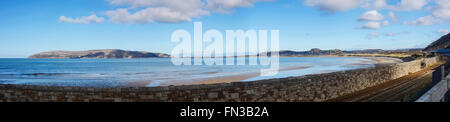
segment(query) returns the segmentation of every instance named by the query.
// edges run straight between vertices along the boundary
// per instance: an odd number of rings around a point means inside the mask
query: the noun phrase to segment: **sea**
[[[171,58],[154,58],[132,59],[38,59],[16,58],[0,58],[0,84],[36,85],[49,86],[65,86],[88,87],[151,87],[173,85],[188,85],[206,79],[223,78],[249,74],[259,73],[261,69],[269,66],[252,65],[173,65]],[[368,59],[356,57],[279,57],[279,69],[291,69],[289,70],[282,70],[277,74],[273,76],[258,76],[246,78],[240,81],[248,82],[266,79],[279,78],[308,75],[363,68],[374,67],[376,62]],[[301,68],[291,68],[293,67],[303,67]],[[246,61],[250,60],[247,56]]]

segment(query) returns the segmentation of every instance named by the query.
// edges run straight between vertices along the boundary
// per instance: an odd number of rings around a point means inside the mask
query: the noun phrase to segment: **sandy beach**
[[[173,85],[191,85],[206,84],[227,83],[233,82],[237,82],[252,78],[257,77],[261,74],[259,73],[244,73],[240,75],[228,76],[223,77],[223,76],[202,79],[190,81],[180,82],[170,82],[162,84],[161,83],[162,86]],[[362,65],[373,64],[376,66],[381,66],[399,63],[403,62],[403,61],[397,58],[385,57],[359,57],[362,58],[371,60],[369,61],[363,61],[356,63],[351,63],[346,65]],[[280,68],[280,72],[284,71],[299,70],[309,68],[312,66],[298,66],[296,67],[292,67],[281,69]],[[331,71],[329,72],[334,72],[332,71]]]
[[[187,66],[183,67],[173,66],[169,59],[143,59],[115,60],[112,63],[111,60],[98,60],[104,63],[100,65],[89,60],[78,61],[76,60],[63,60],[65,65],[61,65],[61,60],[45,60],[41,62],[46,64],[44,68],[42,65],[32,65],[35,69],[47,69],[40,71],[35,71],[30,73],[26,72],[19,72],[15,74],[4,74],[0,76],[6,80],[0,79],[0,83],[9,84],[43,85],[56,86],[72,86],[95,87],[150,87],[159,86],[182,85],[209,84],[237,82],[242,81],[246,82],[248,81],[277,78],[292,77],[306,75],[319,74],[359,68],[388,65],[403,62],[399,59],[384,57],[370,57],[366,56],[358,57],[351,56],[349,57],[337,56],[333,57],[327,56],[326,57],[280,58],[282,65],[280,65],[279,72],[276,76],[260,76],[261,66],[217,66],[213,67],[205,66]],[[13,61],[19,60],[23,62],[38,62],[41,60],[19,59],[7,59]],[[82,67],[71,67],[71,63],[83,63]],[[31,66],[23,66],[17,69],[28,68]],[[80,69],[92,68],[90,70],[80,70]],[[160,70],[167,67],[170,70]],[[35,79],[39,79],[41,82],[35,82]]]
[[[162,83],[161,85],[163,86],[172,85],[192,85],[207,84],[226,83],[235,82],[245,80],[251,78],[257,77],[261,74],[258,72],[254,72],[256,73],[243,73],[239,75],[227,76],[221,76],[210,78],[201,79],[186,81],[182,82],[178,82],[178,81]],[[291,67],[283,69],[280,69],[280,71],[284,71],[297,70],[309,68],[312,66],[298,66],[296,67]]]
[[[402,63],[403,61],[401,59],[388,57],[362,57],[362,58],[371,60],[377,63],[374,64],[377,66],[382,66],[392,64],[398,63]]]

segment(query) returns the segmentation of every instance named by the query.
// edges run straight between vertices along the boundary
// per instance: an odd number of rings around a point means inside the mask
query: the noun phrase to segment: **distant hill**
[[[162,53],[154,53],[142,51],[128,51],[116,49],[105,49],[103,50],[98,50],[78,51],[55,51],[43,52],[27,57],[30,58],[43,58],[64,59],[73,59],[92,58],[150,58],[154,57],[165,58],[170,57],[170,55]]]
[[[433,42],[428,46],[423,50],[425,51],[430,51],[440,49],[450,49],[450,33],[448,34],[443,36],[439,39]]]
[[[321,50],[317,48],[314,48],[308,51],[295,51],[287,50],[279,51],[279,56],[308,56],[325,55],[336,55],[343,54],[343,52],[342,51],[337,49],[333,50]],[[270,56],[270,53],[269,54]]]
[[[104,50],[99,50],[77,51],[54,51],[44,52],[38,53],[28,57],[29,58],[41,58],[48,59],[46,58],[55,59],[75,59],[96,58],[154,58],[152,57],[160,58],[167,58],[172,57],[168,54],[160,53],[156,53],[141,51],[129,51],[117,49],[102,49]],[[347,51],[343,51],[338,49],[328,50],[323,50],[316,48],[314,48],[308,51],[298,51],[284,50],[278,52],[279,56],[310,56],[333,55],[357,54],[384,54],[401,53],[420,52],[423,50],[419,48],[403,49],[388,50],[376,49],[355,50]],[[267,55],[271,55],[270,51]]]
[[[344,51],[338,49],[328,50],[321,50],[317,48],[314,48],[308,51],[295,51],[287,50],[279,51],[279,56],[312,56],[331,55],[336,55],[355,54],[384,54],[403,53],[409,53],[420,52],[424,49],[420,48],[400,49],[389,50],[375,49],[356,50]],[[267,54],[270,55],[271,55],[271,53]]]

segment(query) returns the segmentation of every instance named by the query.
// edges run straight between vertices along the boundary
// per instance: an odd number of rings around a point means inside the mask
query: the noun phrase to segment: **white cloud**
[[[373,5],[374,9],[381,9],[385,7],[386,6],[387,6],[386,0],[374,0],[374,1]]]
[[[442,23],[442,19],[441,21],[440,19],[430,15],[431,16],[427,16],[421,17],[409,23],[410,24],[412,25],[425,26],[431,25],[437,23]]]
[[[450,0],[436,0],[437,7],[432,11],[432,15],[439,18],[443,19],[447,19],[450,18]]]
[[[450,8],[440,8],[442,9],[437,9],[432,12],[432,14],[433,16],[441,18],[446,19],[450,18]]]
[[[388,16],[389,16],[391,21],[395,23],[397,23],[398,19],[394,12],[390,11],[388,14]]]
[[[432,11],[432,15],[422,17],[412,21],[404,22],[405,24],[416,25],[422,25],[420,26],[431,25],[437,23],[445,23],[446,20],[450,18],[450,0],[398,0],[399,2],[395,4],[386,0],[305,0],[304,5],[316,7],[320,10],[329,12],[334,13],[332,12],[346,11],[351,9],[360,7],[370,11],[365,12],[359,17],[358,21],[372,21],[359,28],[373,29],[377,29],[382,26],[390,24],[389,21],[379,22],[384,19],[384,16],[377,11],[386,10],[391,10],[387,15],[392,23],[398,23],[398,16],[393,12],[398,11],[411,11],[422,10],[426,7],[424,6],[431,5],[426,8]],[[434,3],[436,4],[429,4]]]
[[[402,11],[406,11],[419,10],[423,8],[424,6],[428,4],[428,0],[401,0],[401,1],[398,5],[392,6],[391,6],[386,7],[393,10]]]
[[[244,7],[249,7],[253,6],[253,4],[257,2],[268,1],[273,1],[271,0],[207,0],[207,3],[206,8],[214,12],[223,13],[229,13],[231,12],[233,8]]]
[[[435,21],[433,17],[431,16],[423,16],[425,17],[421,17],[411,22],[412,25],[419,25],[423,26],[432,25],[434,22]]]
[[[132,21],[131,16],[132,16],[128,11],[128,9],[122,9],[120,8],[114,11],[107,11],[107,13],[106,11],[107,17],[108,15],[111,20],[112,21],[118,23],[131,23]]]
[[[245,7],[251,7],[257,2],[268,1],[272,0],[182,0],[184,1],[176,0],[106,0],[110,5],[119,6],[124,6],[127,8],[120,8],[115,10],[111,10],[106,12],[112,22],[119,23],[126,23],[128,24],[139,23],[143,24],[156,22],[165,23],[175,23],[186,22],[190,21],[194,18],[198,18],[204,16],[210,15],[211,12],[224,13],[231,13],[234,8]],[[135,10],[134,14],[131,10]]]
[[[382,25],[385,26],[389,25],[390,24],[389,21],[385,20],[386,21],[383,21]]]
[[[434,0],[434,1],[436,5],[432,7],[431,8],[431,15],[421,17],[417,19],[410,22],[409,24],[415,25],[426,26],[436,24],[441,24],[445,23],[449,18],[450,20],[450,0]]]
[[[109,20],[115,23],[129,23],[127,24],[139,23],[143,24],[157,22],[162,23],[176,23],[192,21],[192,19],[210,15],[212,13],[232,13],[235,8],[250,7],[259,2],[273,1],[275,0],[181,0],[104,0],[108,3],[118,9],[106,11],[106,14],[109,18]],[[304,0],[303,5],[316,7],[320,10],[334,13],[332,12],[346,11],[355,8],[361,7],[371,11],[364,12],[359,18],[360,21],[378,21],[365,24],[363,28],[376,28],[377,22],[381,26],[386,24],[379,21],[384,20],[384,17],[379,11],[386,10],[391,10],[386,16],[390,16],[390,22],[397,23],[398,19],[397,15],[393,12],[398,11],[405,11],[420,10],[430,3],[435,3],[430,5],[429,9],[432,14],[405,23],[413,25],[431,25],[437,23],[443,23],[450,18],[450,0],[399,0],[399,4],[392,5],[392,3],[385,0]],[[59,17],[60,22],[81,23],[85,24],[92,23],[100,23],[104,21],[104,18],[98,17],[95,14],[87,17],[71,18],[64,16]]]
[[[184,1],[176,0],[104,0],[107,1],[110,5],[119,6],[126,6],[132,8],[139,8],[158,7],[167,7],[178,10],[192,10],[200,8],[205,5],[204,4],[202,1],[203,0],[182,0]]]
[[[389,21],[386,20],[382,22],[375,21],[371,21],[362,26],[358,27],[361,29],[376,29],[374,30],[381,28],[383,26],[388,26],[390,24]]]
[[[446,35],[446,34],[450,33],[450,31],[446,29],[441,29],[437,31],[438,33],[442,35]]]
[[[354,8],[361,7],[368,10],[380,10],[385,9],[399,11],[407,11],[420,10],[425,6],[432,0],[400,0],[400,2],[399,3],[394,5],[390,4],[384,0],[306,0],[304,3],[305,5],[318,7],[320,11],[321,10],[331,12],[346,11]],[[449,1],[447,0],[440,0],[443,1]],[[433,0],[436,1],[441,1],[439,0]]]
[[[314,6],[319,8],[319,10],[330,12],[346,11],[360,6],[364,1],[365,0],[306,0],[304,3],[305,5],[310,6]]]
[[[369,22],[364,25],[359,28],[366,29],[379,29],[380,28],[382,24],[379,22]]]
[[[148,8],[138,11],[134,13],[130,13],[127,9],[119,9],[105,12],[108,15],[112,22],[126,24],[142,23],[141,24],[151,23],[155,21],[157,22],[168,23],[177,23],[182,22],[191,21],[192,17],[197,17],[201,15],[205,15],[209,13],[198,13],[198,15],[194,15],[194,16],[184,13],[185,12],[176,11],[166,7],[160,7],[156,8]]]
[[[363,8],[371,10],[375,9],[376,10],[384,9],[384,8],[389,5],[386,2],[386,0],[375,0],[369,1],[369,0],[365,2],[362,6]]]
[[[104,22],[104,18],[102,17],[98,17],[94,14],[93,14],[89,16],[85,16],[78,18],[72,18],[64,16],[60,16],[59,19],[60,22],[72,23],[83,24],[97,23],[101,23]]]
[[[386,3],[386,0],[366,0],[365,4],[362,5],[363,8],[373,10],[381,10],[383,9],[397,11],[408,11],[421,10],[426,6],[429,4],[431,5],[426,9],[432,12],[431,13],[431,14],[426,16],[420,17],[415,20],[407,22],[402,22],[405,24],[417,25],[424,26],[432,25],[437,23],[441,24],[445,23],[449,18],[450,20],[450,0],[400,0],[399,4],[394,5],[390,5]],[[391,11],[387,14],[390,18],[391,22],[397,23],[398,19],[397,15],[393,12]],[[430,3],[434,3],[435,4],[430,4]],[[360,20],[364,20],[362,19],[360,18]]]
[[[178,0],[106,0],[110,4],[116,6],[126,6],[130,8],[120,8],[115,10],[111,10],[106,12],[107,16],[111,19],[112,22],[119,23],[126,23],[128,24],[139,23],[143,24],[155,22],[168,23],[175,23],[191,21],[193,18],[197,18],[206,15],[210,15],[209,11],[205,10],[203,7],[205,4],[200,0],[184,0],[181,2]],[[129,9],[137,9],[137,11],[133,13],[130,12]]]
[[[399,11],[406,11],[421,10],[424,6],[428,4],[430,0],[399,0],[399,3],[394,5],[390,4],[387,3],[386,0],[362,0],[360,1],[365,1],[364,4],[360,7],[370,10],[378,10],[385,9]]]
[[[359,19],[361,21],[378,21],[383,19],[385,17],[381,14],[377,12],[379,11],[373,10],[372,11],[368,11],[362,14]]]

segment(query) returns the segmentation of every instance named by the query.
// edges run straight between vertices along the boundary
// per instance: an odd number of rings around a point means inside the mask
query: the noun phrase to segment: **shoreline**
[[[327,73],[300,76],[296,77],[278,78],[263,80],[257,80],[250,82],[240,82],[192,85],[169,86],[147,87],[109,87],[105,88],[87,87],[51,86],[27,85],[0,84],[0,102],[321,102],[346,95],[396,79],[421,70],[423,65],[427,66],[431,66],[439,61],[438,57],[419,59],[412,61],[379,67],[363,68]]]
[[[178,86],[191,85],[214,84],[228,83],[239,82],[249,82],[260,81],[258,80],[245,81],[243,80],[254,78],[259,76],[261,74],[258,72],[249,72],[251,73],[246,73],[238,75],[224,76],[216,76],[205,78],[197,79],[177,80],[182,82],[171,81],[164,83],[162,83],[158,86],[147,86],[153,82],[154,81],[148,80],[132,81],[125,83],[122,86],[116,86],[121,88],[134,87],[149,87]],[[351,57],[356,58],[367,59],[371,61],[361,61],[356,63],[346,64],[344,64],[349,66],[354,65],[362,65],[373,64],[374,66],[375,67],[387,65],[398,63],[402,63],[403,61],[402,62],[399,58],[387,57],[369,57],[363,56],[365,57],[355,56],[316,56],[319,57]],[[292,66],[294,67],[289,67],[282,69],[280,69],[280,72],[284,71],[288,71],[306,69],[312,67],[310,66]],[[328,71],[319,73],[309,74],[308,75],[324,74],[325,73],[337,72],[339,70],[334,70],[336,71]],[[81,86],[67,86],[70,87],[84,87],[89,88],[91,87]],[[92,87],[95,88],[115,88],[113,87]],[[262,80],[279,79],[277,78],[271,78],[269,79],[264,79]],[[13,84],[0,84],[1,85],[15,85]],[[291,76],[294,77],[305,76],[303,75],[300,75],[296,76]],[[363,68],[357,68],[360,69],[365,69]],[[36,86],[40,86],[41,85],[36,85]]]
[[[147,87],[111,87],[106,88],[84,87],[45,86],[31,85],[14,85],[0,84],[0,102],[102,102],[320,102],[346,95],[371,87],[376,86],[382,83],[408,75],[412,72],[416,72],[422,70],[422,65],[429,66],[435,64],[439,61],[439,57],[433,57],[379,67],[367,68],[363,68],[336,72],[285,78],[277,78],[265,80],[259,80],[252,82],[241,82],[193,85],[169,86]]]
[[[160,85],[163,86],[169,86],[173,85],[177,86],[182,85],[192,85],[213,84],[227,83],[238,82],[245,82],[242,80],[244,80],[257,77],[261,74],[258,72],[256,73],[249,73],[241,75],[225,76],[221,76],[209,78],[206,78],[198,80],[193,80],[189,82],[184,82],[168,84],[168,83]],[[371,60],[373,62],[367,61],[361,61],[357,63],[347,64],[345,65],[365,65],[370,63],[374,65],[374,67],[376,67],[394,64],[403,62],[402,60],[398,58],[388,57],[366,57],[346,56],[323,56],[324,57],[353,57]],[[288,71],[306,69],[311,67],[313,66],[298,66],[294,67],[289,67],[284,69],[280,69],[280,72],[284,71]],[[337,71],[332,71],[330,72],[326,72],[310,74],[310,75],[328,73],[335,72]],[[299,75],[301,76],[293,76],[295,77],[299,77],[304,75]],[[245,81],[248,82],[255,82],[253,81]],[[363,68],[357,68],[360,69],[365,69]],[[322,56],[318,56],[318,57],[322,57]],[[269,80],[271,79],[267,79],[265,80]]]
[[[402,63],[405,61],[400,60],[402,59],[391,57],[361,57],[359,58],[368,59],[372,61],[376,62],[375,65],[376,66],[382,66],[394,64],[398,63]]]
[[[261,74],[259,73],[248,73],[250,74],[242,75],[231,76],[223,77],[213,78],[209,78],[205,80],[198,81],[187,85],[192,85],[209,84],[226,83],[236,82],[240,82],[247,79],[258,77]],[[295,70],[306,69],[311,67],[313,66],[298,66],[294,67],[291,67],[283,69],[280,69],[280,71],[288,71]]]

